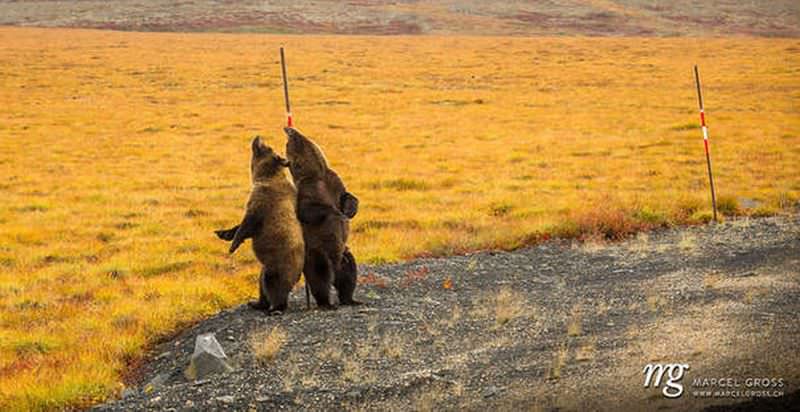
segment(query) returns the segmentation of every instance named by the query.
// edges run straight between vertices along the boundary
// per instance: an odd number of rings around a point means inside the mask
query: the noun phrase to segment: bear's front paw
[[[235,235],[235,230],[229,230],[231,229],[227,230],[216,230],[215,233],[220,239],[227,241],[232,241]]]

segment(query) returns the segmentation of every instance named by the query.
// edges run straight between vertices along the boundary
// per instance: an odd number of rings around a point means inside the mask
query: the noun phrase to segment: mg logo
[[[688,364],[649,364],[644,367],[643,374],[645,375],[644,380],[644,387],[656,387],[660,387],[666,371],[667,378],[662,390],[663,395],[668,398],[677,398],[681,396],[683,392],[683,385],[679,383],[684,376],[684,372],[690,368]]]

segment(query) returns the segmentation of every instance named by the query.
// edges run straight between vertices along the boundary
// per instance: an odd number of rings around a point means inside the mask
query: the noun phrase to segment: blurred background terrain
[[[800,32],[800,2],[789,0],[771,1],[761,0],[747,1],[713,0],[709,1],[617,0],[500,1],[496,0],[395,1],[377,0],[336,1],[330,0],[266,1],[197,0],[193,1],[151,0],[120,0],[104,1],[0,0],[0,25],[95,28],[131,31],[199,31],[387,35],[426,34],[497,35],[680,36],[710,35],[715,36],[739,35],[773,37],[796,37]]]

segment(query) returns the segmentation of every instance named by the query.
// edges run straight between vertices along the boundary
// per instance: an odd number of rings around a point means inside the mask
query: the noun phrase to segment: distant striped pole
[[[280,55],[282,74],[285,102],[287,118],[287,127],[293,127],[293,122],[290,104],[288,89],[288,83],[285,60],[284,48],[280,46]]]
[[[694,70],[698,100],[699,105],[701,126],[703,135],[705,151],[707,162],[708,173],[710,185],[714,223],[717,222],[717,211],[714,185],[708,139],[708,129],[706,125],[703,100],[702,95],[698,69],[697,65],[694,65]]]

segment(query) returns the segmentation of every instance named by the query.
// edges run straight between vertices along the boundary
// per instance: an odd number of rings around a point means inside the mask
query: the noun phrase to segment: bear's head
[[[286,154],[289,161],[289,167],[293,178],[296,182],[305,179],[324,179],[328,169],[328,164],[324,154],[320,148],[311,140],[304,136],[294,128],[287,127],[284,130],[288,138],[286,149]]]
[[[277,174],[284,168],[289,166],[289,162],[274,152],[272,148],[264,144],[260,136],[256,136],[252,142],[251,174],[253,182],[269,179]]]

